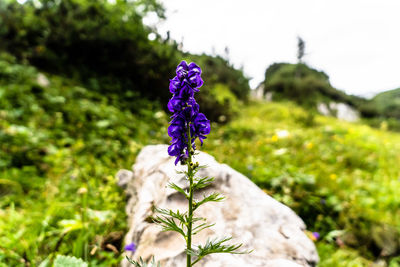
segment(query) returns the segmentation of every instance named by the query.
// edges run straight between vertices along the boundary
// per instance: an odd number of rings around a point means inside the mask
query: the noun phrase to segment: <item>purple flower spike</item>
[[[168,104],[168,108],[170,112],[173,112],[172,119],[168,128],[168,134],[172,139],[171,144],[168,148],[168,155],[176,157],[175,166],[179,161],[184,162],[188,157],[189,150],[188,145],[188,131],[189,127],[192,140],[191,145],[194,150],[196,148],[194,139],[198,138],[203,145],[203,141],[210,132],[210,122],[203,113],[199,113],[199,106],[194,97],[195,93],[199,91],[199,87],[203,86],[203,81],[201,77],[202,70],[198,65],[192,62],[188,65],[184,60],[177,67],[176,72],[176,76],[170,80],[169,90],[173,95]]]
[[[126,250],[124,251],[128,251],[135,252],[136,250],[136,246],[134,242],[131,243],[126,245],[124,249]]]

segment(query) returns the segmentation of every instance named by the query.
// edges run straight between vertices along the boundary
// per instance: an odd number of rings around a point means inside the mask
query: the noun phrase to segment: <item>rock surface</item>
[[[207,218],[207,222],[216,223],[212,228],[205,230],[194,237],[194,244],[203,244],[208,238],[228,236],[233,236],[232,243],[243,243],[243,250],[254,250],[249,254],[240,255],[222,254],[215,254],[207,256],[195,266],[198,267],[252,267],[256,266],[265,267],[275,267],[316,266],[319,260],[314,244],[303,231],[306,227],[302,220],[289,208],[270,197],[261,190],[247,178],[226,165],[216,162],[214,158],[207,154],[200,152],[195,158],[200,164],[209,166],[200,170],[198,176],[211,176],[215,178],[213,185],[198,193],[197,198],[215,191],[223,194],[227,199],[220,203],[207,203],[196,210],[196,216]],[[167,156],[167,145],[154,145],[144,147],[138,156],[132,171],[120,170],[117,175],[119,179],[119,185],[125,188],[129,198],[126,210],[129,217],[129,231],[124,239],[126,243],[134,242],[137,246],[136,253],[127,255],[137,260],[140,256],[144,259],[149,259],[154,255],[156,259],[160,261],[163,267],[186,266],[185,243],[182,237],[173,232],[161,232],[159,227],[148,218],[153,215],[152,208],[155,206],[174,210],[187,211],[185,198],[170,188],[166,187],[169,181],[173,182],[181,186],[186,186],[185,176],[176,172],[185,170],[186,166],[174,166],[174,158]],[[123,267],[131,266],[126,260],[121,263]]]
[[[328,116],[333,116],[339,119],[351,122],[355,122],[359,120],[360,116],[359,112],[354,108],[347,104],[343,103],[330,102],[329,105],[325,103],[319,103],[317,107],[318,111],[323,115]]]

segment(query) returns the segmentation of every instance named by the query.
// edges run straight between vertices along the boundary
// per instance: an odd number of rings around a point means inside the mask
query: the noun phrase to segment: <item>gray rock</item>
[[[250,93],[251,98],[256,99],[254,100],[259,100],[272,101],[273,97],[273,92],[265,92],[265,88],[263,83],[262,83],[256,88],[251,90]]]
[[[205,230],[198,235],[194,236],[194,244],[202,244],[209,238],[228,236],[233,236],[232,243],[243,243],[243,250],[254,250],[249,254],[240,255],[222,254],[215,254],[207,256],[195,266],[202,267],[248,267],[253,266],[268,267],[315,266],[320,261],[314,245],[304,232],[306,227],[304,223],[291,209],[275,200],[266,194],[246,177],[224,164],[219,164],[211,155],[201,152],[195,158],[200,164],[209,166],[200,170],[198,175],[202,177],[207,176],[215,177],[215,181],[212,186],[198,193],[194,198],[200,198],[204,195],[215,191],[223,194],[227,199],[220,203],[207,203],[196,210],[196,216],[206,218],[208,222],[217,223],[212,228]],[[126,191],[130,197],[126,207],[126,211],[129,217],[129,231],[124,239],[126,243],[136,242],[138,250],[133,254],[127,254],[135,259],[142,258],[149,259],[154,255],[157,260],[161,261],[163,267],[186,266],[185,243],[182,237],[173,232],[161,232],[160,227],[150,221],[150,216],[154,215],[152,211],[154,206],[175,210],[186,211],[187,202],[185,198],[166,186],[170,181],[182,186],[186,186],[186,180],[183,174],[176,173],[185,170],[187,166],[174,166],[174,158],[168,156],[166,145],[145,146],[138,156],[132,172],[128,171],[117,172],[122,186],[128,181]],[[120,266],[131,266],[125,259]]]
[[[359,112],[354,108],[349,105],[344,103],[330,102],[329,105],[325,103],[319,103],[317,107],[319,113],[325,116],[333,116],[337,118],[345,121],[354,122],[358,121],[360,116]]]

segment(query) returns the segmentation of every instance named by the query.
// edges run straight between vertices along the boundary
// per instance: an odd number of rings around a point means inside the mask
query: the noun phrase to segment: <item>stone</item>
[[[256,88],[251,90],[250,93],[250,97],[253,99],[258,100],[262,100],[270,102],[273,98],[273,92],[270,91],[266,92],[265,93],[265,88],[263,82],[256,87]]]
[[[335,102],[331,102],[328,104],[324,103],[320,103],[317,105],[317,109],[319,113],[325,116],[333,116],[341,120],[352,122],[355,122],[359,120],[360,116],[359,112],[353,107],[345,103]]]
[[[197,199],[212,192],[222,193],[226,198],[222,203],[207,203],[196,210],[195,216],[206,218],[208,223],[215,223],[214,226],[194,236],[193,244],[203,244],[209,238],[232,236],[231,243],[243,243],[242,250],[254,250],[249,254],[236,255],[228,254],[214,254],[206,256],[195,267],[252,267],[256,266],[265,267],[317,266],[319,259],[314,243],[310,240],[304,232],[306,227],[303,221],[289,208],[270,197],[246,177],[228,166],[217,162],[213,157],[200,151],[194,160],[208,167],[199,170],[198,176],[203,177],[207,176],[216,178],[213,184],[194,195]],[[129,198],[126,208],[129,230],[125,237],[125,244],[133,242],[138,246],[133,255],[130,251],[126,254],[136,260],[140,257],[148,261],[153,255],[165,267],[186,266],[185,242],[181,236],[174,232],[162,232],[160,227],[151,221],[153,215],[153,207],[166,208],[183,212],[187,210],[187,201],[183,196],[167,186],[168,182],[173,182],[181,186],[186,186],[186,177],[178,171],[186,171],[186,166],[174,165],[175,158],[168,156],[167,145],[151,145],[143,148],[137,158],[132,171],[125,170],[118,172],[117,178],[121,179],[120,185],[126,186],[126,191]],[[126,267],[131,266],[126,260],[122,260],[121,266]]]

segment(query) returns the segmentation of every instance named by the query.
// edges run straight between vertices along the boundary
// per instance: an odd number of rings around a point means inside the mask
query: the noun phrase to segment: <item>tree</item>
[[[302,60],[305,54],[305,43],[303,39],[299,36],[297,37],[298,41],[297,47],[298,45],[297,55],[298,63],[302,63]]]

